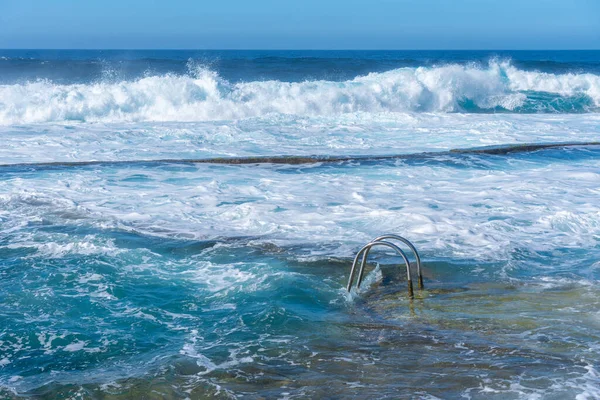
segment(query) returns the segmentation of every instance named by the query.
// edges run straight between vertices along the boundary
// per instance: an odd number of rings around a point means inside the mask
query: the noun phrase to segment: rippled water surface
[[[599,52],[308,52],[0,52],[0,57],[0,299],[0,397],[115,399],[146,398],[355,398],[600,399],[600,175]],[[404,235],[420,250],[426,288],[407,298],[405,269],[397,256],[385,249],[373,250],[363,286],[345,292],[353,256],[370,239],[387,232]],[[191,159],[311,155],[358,157],[332,162],[218,164],[177,161]],[[503,152],[454,152],[449,150],[505,145]],[[523,143],[565,143],[569,146],[522,148]]]

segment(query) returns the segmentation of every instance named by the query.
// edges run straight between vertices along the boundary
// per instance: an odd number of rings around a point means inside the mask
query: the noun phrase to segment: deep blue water
[[[217,72],[223,78],[232,82],[247,82],[261,80],[276,80],[288,82],[300,82],[306,80],[320,80],[343,81],[373,72],[383,72],[399,68],[432,67],[453,64],[486,66],[491,59],[506,60],[519,69],[557,74],[600,73],[600,51],[372,51],[328,51],[190,50],[0,50],[0,84],[20,83],[33,79],[47,79],[61,83],[85,83],[107,79],[116,80],[130,80],[150,75],[177,74],[187,74],[190,70],[190,62],[202,64]]]

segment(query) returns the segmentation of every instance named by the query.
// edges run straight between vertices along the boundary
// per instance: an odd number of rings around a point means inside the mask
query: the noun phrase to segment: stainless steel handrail
[[[368,251],[375,246],[385,246],[394,249],[403,259],[406,265],[407,271],[408,291],[410,299],[414,297],[413,287],[412,282],[410,268],[410,264],[404,252],[397,246],[391,243],[387,242],[383,240],[375,241],[369,243],[359,250],[359,252],[357,253],[353,262],[347,287],[347,291],[350,291],[353,282],[357,264],[361,254],[366,253],[368,256]]]
[[[371,243],[381,241],[387,239],[392,239],[400,241],[407,245],[411,249],[414,254],[416,259],[418,280],[418,285],[420,290],[423,290],[424,288],[421,265],[421,260],[419,255],[414,245],[409,241],[405,238],[398,235],[392,234],[385,234],[380,236],[379,236],[372,240]],[[358,277],[357,288],[359,288],[361,284],[363,277],[367,259],[370,249],[370,248],[365,251],[361,264]]]

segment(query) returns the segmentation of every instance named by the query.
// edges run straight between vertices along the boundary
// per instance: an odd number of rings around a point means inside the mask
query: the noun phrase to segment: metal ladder
[[[409,297],[413,298],[414,294],[410,268],[410,263],[405,253],[396,245],[386,240],[387,239],[391,239],[399,241],[407,245],[411,250],[415,256],[417,265],[418,285],[420,290],[424,289],[421,267],[421,262],[419,254],[413,244],[405,238],[394,234],[386,234],[377,237],[362,248],[359,251],[356,255],[353,262],[347,287],[347,291],[350,291],[355,277],[357,263],[362,254],[362,259],[357,282],[357,288],[359,288],[362,281],[367,260],[371,248],[377,246],[383,246],[388,247],[396,251],[403,259],[406,265],[407,272],[408,290]]]

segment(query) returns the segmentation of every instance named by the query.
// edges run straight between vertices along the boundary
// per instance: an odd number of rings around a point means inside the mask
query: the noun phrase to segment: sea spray
[[[519,70],[506,61],[491,61],[487,67],[453,64],[435,67],[400,68],[385,72],[372,73],[342,82],[321,80],[316,81],[286,82],[271,80],[232,83],[220,77],[215,71],[202,67],[195,68],[192,74],[184,75],[169,74],[144,77],[129,81],[111,82],[102,81],[86,84],[58,84],[45,80],[0,86],[0,124],[18,124],[68,121],[111,122],[140,121],[199,121],[232,120],[278,114],[305,116],[331,116],[349,113],[416,112],[505,112],[527,113],[548,112],[592,112],[600,107],[600,76],[588,73],[578,74],[554,74]]]

